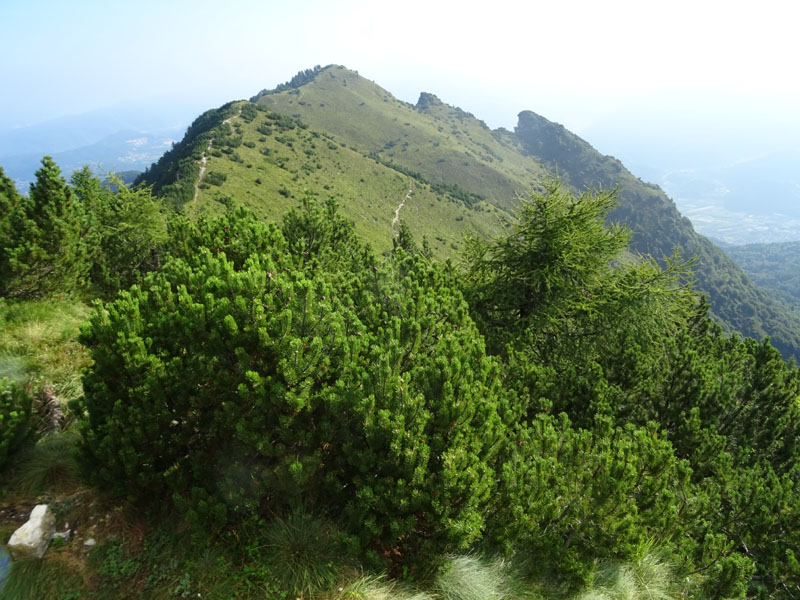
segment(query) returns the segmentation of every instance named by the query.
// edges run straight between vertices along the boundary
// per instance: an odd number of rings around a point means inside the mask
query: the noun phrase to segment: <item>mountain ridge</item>
[[[631,250],[664,261],[677,248],[684,258],[697,257],[697,289],[708,294],[714,315],[728,330],[759,339],[769,334],[785,357],[800,356],[800,316],[756,286],[723,252],[697,233],[659,186],[645,183],[628,171],[618,159],[600,154],[585,140],[532,111],[521,111],[516,130],[492,129],[470,113],[444,103],[434,93],[422,92],[416,105],[403,102],[373,82],[338,64],[301,72],[291,81],[253,96],[253,117],[246,123],[239,119],[227,133],[240,143],[228,155],[236,154],[242,161],[226,160],[222,155],[210,158],[209,173],[218,165],[226,178],[215,193],[232,192],[232,197],[273,218],[294,205],[305,187],[318,196],[333,191],[340,199],[344,213],[356,222],[357,230],[380,250],[390,247],[394,209],[413,184],[418,202],[410,202],[400,217],[407,220],[411,231],[437,243],[433,253],[446,258],[460,247],[458,236],[471,229],[484,236],[500,230],[512,217],[520,196],[535,188],[543,178],[556,175],[577,192],[590,188],[618,188],[619,204],[610,216],[632,230]],[[382,182],[401,177],[378,194],[373,188],[360,193],[368,173]],[[188,212],[218,211],[222,208],[200,193],[200,202],[188,207]],[[261,177],[257,188],[241,184],[246,179],[253,181],[246,169],[259,169],[267,177],[274,177],[274,186]],[[272,131],[281,118],[296,121],[291,137]],[[210,134],[182,159],[198,164]],[[154,174],[167,168],[159,161],[141,180],[162,188]],[[339,158],[332,158],[316,139],[339,148]],[[447,217],[434,220],[444,205],[448,207]],[[259,112],[267,114],[267,121],[258,125]],[[220,128],[221,118],[208,126]],[[199,168],[186,176],[198,178]]]

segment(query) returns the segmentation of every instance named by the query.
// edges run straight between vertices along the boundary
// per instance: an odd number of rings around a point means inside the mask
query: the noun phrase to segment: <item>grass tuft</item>
[[[517,600],[539,598],[533,588],[521,580],[508,561],[499,558],[487,559],[472,555],[453,557],[450,567],[436,578],[435,585],[437,597],[443,600]]]
[[[21,452],[11,473],[11,488],[16,494],[28,497],[36,497],[46,492],[63,493],[70,491],[79,485],[79,471],[75,455],[75,446],[79,437],[75,434],[66,433],[49,435],[42,438],[33,446]]]
[[[595,574],[593,586],[579,595],[576,600],[669,600],[680,596],[675,589],[674,577],[671,567],[653,554],[649,554],[635,563],[627,564],[609,565],[599,570]]]
[[[319,591],[333,588],[339,579],[347,561],[342,559],[345,554],[340,534],[332,524],[325,520],[310,514],[304,510],[300,508],[294,510],[286,517],[280,517],[267,524],[260,538],[261,545],[259,552],[266,566],[284,590],[296,595],[309,596]]]
[[[12,562],[8,579],[0,591],[3,600],[41,600],[45,599],[62,600],[71,600],[85,597],[84,593],[86,589],[82,575],[76,571],[70,561],[62,559],[60,555],[49,555],[41,560],[31,559]]]
[[[391,581],[382,576],[363,576],[343,587],[320,597],[323,600],[438,600],[433,596],[421,591],[408,589],[398,582]]]
[[[505,583],[504,563],[502,560],[486,561],[474,556],[470,555],[453,558],[449,568],[436,579],[436,587],[443,600],[501,600],[507,597],[507,587]]]

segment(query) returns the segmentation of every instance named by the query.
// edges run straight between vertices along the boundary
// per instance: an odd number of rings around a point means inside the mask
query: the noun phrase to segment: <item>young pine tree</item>
[[[72,190],[67,186],[59,168],[50,156],[42,158],[42,166],[36,173],[36,182],[31,185],[29,197],[20,197],[8,214],[8,238],[3,253],[2,263],[4,276],[0,285],[0,295],[7,297],[39,297],[58,292],[72,292],[84,283],[89,267],[86,244],[82,236],[82,208],[74,201]]]

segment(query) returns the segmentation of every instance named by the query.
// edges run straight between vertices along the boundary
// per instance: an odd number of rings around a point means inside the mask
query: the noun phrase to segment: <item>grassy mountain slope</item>
[[[521,155],[521,146],[513,136],[498,134],[470,114],[444,104],[431,94],[423,94],[416,107],[397,99],[374,83],[343,67],[331,66],[322,70],[314,80],[300,87],[262,96],[258,103],[280,113],[297,116],[316,130],[330,132],[362,153],[376,155],[385,163],[421,174],[433,184],[455,185],[484,198],[494,205],[508,210],[516,207],[516,195],[527,193],[546,172],[540,164]]]
[[[321,197],[339,197],[344,214],[353,220],[359,233],[381,251],[391,245],[395,212],[402,203],[400,214],[420,241],[424,234],[437,256],[449,256],[458,249],[462,234],[470,229],[487,236],[499,230],[515,208],[518,195],[528,193],[544,175],[556,174],[579,192],[588,187],[619,187],[620,204],[611,217],[624,222],[633,230],[632,250],[659,258],[671,255],[676,247],[684,258],[698,257],[697,287],[708,294],[714,314],[727,328],[758,339],[768,334],[785,356],[800,356],[800,315],[759,288],[720,250],[696,232],[659,187],[640,181],[616,159],[602,155],[563,127],[529,111],[521,112],[515,131],[493,130],[469,113],[445,104],[432,94],[423,93],[415,106],[401,101],[374,83],[339,65],[308,71],[276,90],[260,92],[251,103],[234,103],[203,115],[190,129],[184,142],[152,168],[144,179],[168,194],[183,186],[174,203],[190,214],[221,211],[230,198],[248,205],[261,214],[275,218],[298,203],[305,189]],[[197,198],[193,197],[204,155],[207,163]]]
[[[306,192],[324,199],[334,197],[340,201],[342,212],[354,222],[357,232],[379,251],[388,249],[402,219],[421,242],[426,238],[434,254],[443,258],[451,256],[459,249],[465,233],[471,230],[487,236],[500,230],[502,221],[510,216],[507,212],[479,201],[469,210],[465,210],[463,203],[445,190],[435,189],[424,181],[394,169],[348,146],[329,133],[318,133],[295,118],[287,117],[242,102],[229,105],[206,118],[207,123],[200,132],[191,130],[184,142],[173,150],[176,156],[166,158],[150,169],[143,179],[165,193],[189,215],[221,213],[233,199],[264,216],[276,219],[298,204]],[[172,181],[198,181],[204,157],[206,162],[200,186],[185,185],[179,190]]]

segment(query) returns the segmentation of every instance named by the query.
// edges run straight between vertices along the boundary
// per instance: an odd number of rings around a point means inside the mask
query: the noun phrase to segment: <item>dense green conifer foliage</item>
[[[290,210],[283,218],[282,230],[292,254],[298,256],[307,268],[316,269],[324,268],[333,271],[362,270],[364,265],[373,263],[370,250],[363,245],[354,232],[352,225],[339,211],[338,201],[331,197],[322,205],[306,192],[299,208]]]
[[[87,167],[73,174],[71,181],[73,192],[84,207],[86,236],[90,246],[91,268],[90,273],[91,281],[100,293],[106,296],[115,294],[117,290],[127,288],[137,281],[141,275],[157,267],[161,249],[166,239],[166,225],[161,203],[153,199],[148,188],[131,188],[125,185],[113,174],[109,174],[104,182],[92,174]]]
[[[17,384],[5,378],[0,378],[0,470],[4,467],[12,454],[33,437],[34,429],[32,415],[32,399],[28,393]]]
[[[3,230],[6,244],[0,264],[0,296],[11,297],[38,297],[55,292],[71,291],[84,284],[88,274],[87,247],[82,235],[83,208],[74,198],[71,188],[67,186],[59,168],[48,155],[42,159],[42,166],[36,173],[36,182],[31,185],[29,197],[20,197],[8,192],[8,185],[3,185],[8,200],[5,205],[10,207]]]
[[[680,491],[691,472],[687,463],[676,458],[669,443],[654,422],[645,427],[614,425],[611,419],[601,417],[591,429],[575,427],[563,413],[557,418],[541,413],[518,428],[516,444],[503,462],[500,488],[488,533],[494,540],[529,555],[539,557],[540,567],[549,567],[562,574],[584,579],[591,570],[594,560],[631,559],[648,539],[664,539],[680,530]]]
[[[182,216],[173,217],[168,222],[168,237],[165,248],[168,255],[195,264],[199,257],[198,250],[205,247],[214,255],[225,254],[227,260],[238,269],[242,268],[246,259],[253,255],[286,252],[286,243],[281,232],[276,226],[254,218],[251,212],[242,207],[229,210],[222,218],[214,219],[203,216],[193,222]]]
[[[394,250],[379,258],[361,243],[333,200],[320,204],[310,193],[278,225],[266,223],[239,206],[216,218],[163,218],[147,189],[111,191],[85,170],[74,175],[71,187],[44,171],[39,189],[78,205],[71,218],[81,240],[98,249],[92,275],[97,290],[116,298],[98,306],[82,336],[94,360],[84,379],[84,395],[73,403],[81,435],[81,459],[91,481],[120,495],[155,505],[169,503],[199,532],[213,533],[260,516],[292,509],[301,499],[336,519],[364,555],[399,570],[437,565],[447,553],[477,546],[530,556],[538,567],[575,584],[589,580],[598,560],[637,560],[643,547],[656,544],[681,578],[701,584],[705,598],[794,597],[800,584],[796,549],[800,543],[800,445],[800,374],[767,342],[728,336],[708,318],[708,305],[689,288],[688,265],[673,257],[664,266],[626,253],[627,231],[605,225],[615,195],[598,191],[575,196],[549,180],[522,207],[506,234],[489,241],[469,240],[462,269],[430,260],[403,222]],[[9,447],[23,437],[30,399],[5,385],[2,443]],[[26,201],[6,186],[0,187],[6,238]],[[67,291],[79,285],[61,280]]]
[[[28,197],[18,195],[12,181],[0,174],[0,298],[39,298],[55,294],[96,293],[108,297],[133,284],[145,273],[158,267],[166,237],[166,220],[162,203],[153,198],[149,188],[131,188],[125,185],[112,173],[102,180],[87,167],[75,172],[68,185],[61,176],[59,168],[49,157],[45,157]]]
[[[349,225],[337,218],[332,204],[325,210],[331,219],[319,219],[318,209],[308,202],[303,211],[287,216],[287,243],[279,232],[238,210],[215,222],[176,223],[183,234],[179,249],[194,237],[213,245],[194,249],[190,258],[174,258],[110,304],[100,306],[83,340],[92,350],[94,365],[84,380],[85,396],[75,407],[88,415],[82,426],[84,459],[93,480],[121,493],[150,498],[169,496],[196,526],[218,526],[261,510],[273,509],[297,498],[325,499],[323,508],[339,514],[363,548],[377,558],[416,564],[464,547],[480,537],[494,484],[494,460],[503,442],[509,403],[499,385],[498,364],[487,356],[450,271],[399,251],[383,265],[355,245]],[[353,253],[340,254],[341,244],[353,244]],[[226,252],[248,258],[227,260]]]
[[[3,252],[0,262],[0,272],[3,276],[7,276],[4,270],[6,260],[5,249],[11,246],[11,236],[12,232],[10,218],[12,211],[16,210],[20,198],[13,180],[6,176],[1,166],[0,168],[0,248]]]
[[[528,417],[518,425],[518,440],[506,460],[492,535],[545,556],[552,548],[557,570],[581,576],[592,557],[629,558],[646,537],[663,540],[686,572],[704,574],[709,597],[741,597],[744,593],[791,597],[797,587],[798,445],[800,374],[767,342],[726,336],[708,317],[708,307],[682,285],[686,270],[674,260],[663,271],[651,262],[624,258],[624,233],[603,226],[604,215],[613,205],[608,196],[588,193],[574,199],[554,182],[524,204],[510,234],[489,242],[473,241],[469,248],[466,285],[472,309],[493,351],[505,359],[505,381],[516,391]]]

